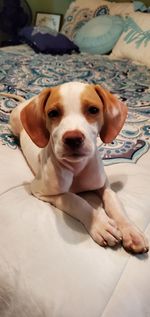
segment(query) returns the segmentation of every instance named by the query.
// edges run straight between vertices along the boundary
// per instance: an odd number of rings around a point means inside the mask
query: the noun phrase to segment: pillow
[[[140,13],[138,12],[131,15],[133,16],[126,18],[124,31],[115,46],[112,52],[111,57],[116,58],[128,58],[140,63],[144,64],[150,67],[150,14]]]
[[[20,36],[23,40],[25,42],[31,46],[33,48],[35,52],[39,53],[40,52],[42,53],[56,55],[56,54],[60,55],[65,54],[69,54],[73,52],[73,51],[78,52],[79,52],[79,48],[70,40],[64,35],[45,27],[24,27],[19,33]]]
[[[105,54],[110,52],[119,38],[119,37],[123,30],[124,22],[123,18],[122,18],[118,16],[99,16],[92,19],[83,26],[80,29],[76,35],[74,41],[79,47],[81,51],[87,52],[95,54]]]
[[[77,32],[80,28],[82,26],[87,22],[94,17],[101,15],[120,15],[125,16],[123,15],[128,15],[134,12],[133,5],[132,3],[119,3],[111,2],[103,0],[77,0],[73,2],[72,2],[69,7],[65,15],[63,25],[60,32],[66,35],[71,39],[73,40],[75,37]]]
[[[145,6],[145,4],[143,2],[139,1],[134,1],[133,3],[134,7],[134,11],[149,12],[150,12],[150,5],[149,7]]]

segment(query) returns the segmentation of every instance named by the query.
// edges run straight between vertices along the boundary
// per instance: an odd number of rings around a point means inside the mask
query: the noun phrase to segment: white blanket
[[[46,317],[144,317],[150,317],[150,260],[148,254],[135,256],[129,254],[121,247],[117,249],[103,248],[96,244],[87,233],[82,224],[46,203],[41,201],[30,195],[28,185],[33,176],[20,150],[12,150],[6,146],[0,146],[0,153],[0,317],[23,317],[27,316]],[[106,170],[113,188],[118,194],[125,206],[128,214],[133,221],[150,237],[150,151],[135,164],[118,164],[106,167]]]

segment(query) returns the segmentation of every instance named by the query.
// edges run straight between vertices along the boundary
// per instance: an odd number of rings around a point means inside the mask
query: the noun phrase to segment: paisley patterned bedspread
[[[105,165],[124,162],[128,162],[135,163],[142,155],[148,151],[150,140],[150,69],[140,65],[136,65],[129,61],[125,60],[111,60],[107,57],[98,56],[98,55],[78,54],[58,56],[36,54],[30,50],[29,52],[17,51],[12,52],[0,51],[0,92],[6,92],[15,93],[24,97],[28,98],[40,92],[43,87],[50,86],[54,86],[69,81],[75,81],[75,80],[98,84],[99,83],[112,92],[116,94],[119,98],[127,103],[129,111],[127,120],[121,132],[115,141],[110,144],[104,145],[98,139],[98,148],[103,158]],[[9,114],[16,105],[16,102],[12,99],[0,97],[0,141],[3,146],[9,146],[14,150],[19,146],[17,141],[12,134],[8,126]]]

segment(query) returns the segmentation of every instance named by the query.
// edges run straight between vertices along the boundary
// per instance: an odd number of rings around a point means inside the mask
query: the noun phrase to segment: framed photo
[[[56,31],[59,31],[60,27],[61,19],[61,15],[57,14],[53,14],[47,13],[37,12],[36,15],[35,22],[35,26],[48,27]]]

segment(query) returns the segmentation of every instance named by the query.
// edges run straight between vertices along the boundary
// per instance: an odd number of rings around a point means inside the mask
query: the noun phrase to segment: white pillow
[[[142,13],[136,12],[131,15],[131,16],[126,18],[124,31],[113,49],[111,56],[111,57],[116,58],[127,58],[146,65],[150,68],[150,14],[148,13]]]
[[[129,15],[134,12],[133,3],[119,3],[111,2],[103,0],[77,0],[73,2],[72,2],[69,7],[66,13],[64,18],[64,22],[62,27],[61,32],[73,40],[75,37],[78,30],[88,21],[94,17],[101,15],[120,15],[122,16]]]

